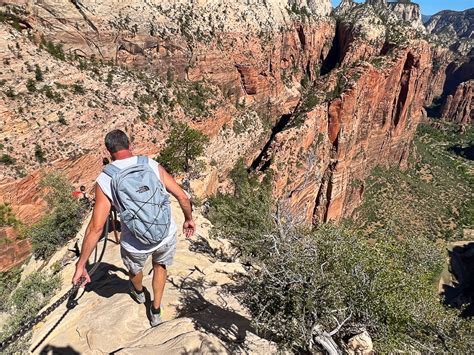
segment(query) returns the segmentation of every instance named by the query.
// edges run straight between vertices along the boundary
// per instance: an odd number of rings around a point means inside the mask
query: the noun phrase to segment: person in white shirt
[[[142,283],[143,275],[142,269],[148,257],[152,255],[153,267],[153,291],[154,297],[150,311],[151,326],[155,326],[161,323],[161,314],[162,310],[161,303],[167,276],[167,266],[171,265],[176,251],[177,237],[177,227],[175,221],[171,217],[168,235],[160,243],[149,245],[143,245],[123,224],[121,235],[121,254],[123,262],[129,272],[130,280],[130,291],[133,298],[140,303],[145,303],[145,296]],[[91,281],[85,267],[88,259],[97,244],[112,205],[111,188],[111,178],[102,172],[96,180],[95,195],[96,200],[91,220],[88,225],[83,243],[80,257],[76,265],[76,270],[72,280],[75,285],[84,277],[83,285]],[[183,233],[188,239],[195,233],[195,225],[192,215],[192,209],[190,201],[186,194],[167,171],[153,159],[148,159],[149,164],[163,184],[167,191],[177,199],[184,215]],[[105,146],[111,155],[112,163],[121,169],[137,163],[137,157],[132,154],[129,138],[122,130],[113,130],[105,136]]]

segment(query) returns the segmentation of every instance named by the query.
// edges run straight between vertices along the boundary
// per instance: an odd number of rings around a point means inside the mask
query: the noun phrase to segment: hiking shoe
[[[144,287],[142,291],[142,292],[139,293],[135,288],[132,282],[130,280],[129,283],[129,288],[131,296],[137,303],[142,304],[146,302],[145,292],[144,291]]]
[[[160,312],[155,314],[155,313],[152,312],[152,307],[154,306],[150,306],[149,310],[150,320],[150,324],[153,328],[154,327],[162,323],[163,321],[161,317],[163,313],[163,308],[164,307],[160,306]]]

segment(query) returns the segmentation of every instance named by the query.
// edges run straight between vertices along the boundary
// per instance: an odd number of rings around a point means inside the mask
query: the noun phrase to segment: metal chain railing
[[[65,301],[69,298],[75,297],[78,290],[82,284],[85,280],[85,278],[81,277],[78,283],[74,284],[71,289],[46,309],[38,315],[22,324],[17,331],[12,334],[5,339],[1,341],[0,346],[0,353],[10,345],[24,335],[36,325],[42,321],[56,309]],[[109,219],[107,219],[103,229],[101,239],[103,239],[103,247],[100,255],[98,259],[95,256],[94,265],[88,272],[90,277],[97,269],[100,263],[105,252],[109,227]]]

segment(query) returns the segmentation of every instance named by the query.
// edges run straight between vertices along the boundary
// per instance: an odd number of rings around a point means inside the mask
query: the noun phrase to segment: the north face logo
[[[150,190],[148,186],[142,186],[135,192],[139,193],[143,193]]]

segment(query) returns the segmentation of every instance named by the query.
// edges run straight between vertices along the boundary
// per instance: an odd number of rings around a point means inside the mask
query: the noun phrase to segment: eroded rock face
[[[430,88],[427,92],[426,102],[427,106],[431,105],[436,97],[435,107],[441,105],[440,109],[434,110],[433,115],[458,122],[465,121],[470,121],[470,112],[462,112],[469,106],[467,97],[468,93],[465,83],[474,79],[474,39],[472,34],[474,29],[474,8],[463,11],[442,11],[432,16],[426,24],[427,29],[430,34],[430,39],[433,44],[433,71],[430,83]]]
[[[389,2],[388,5],[390,9],[396,13],[398,17],[404,21],[408,22],[416,29],[424,33],[426,29],[423,23],[422,18],[420,7],[418,4],[409,2]]]
[[[473,108],[474,96],[474,80],[470,80],[459,85],[452,94],[448,95],[441,111],[441,118],[448,121],[464,124],[470,124],[474,123],[474,112]]]
[[[400,50],[392,61],[380,69],[368,65],[346,73],[348,77],[360,77],[357,81],[338,98],[331,101],[328,106],[321,104],[308,114],[303,124],[288,129],[277,135],[271,148],[273,160],[271,166],[275,172],[275,194],[283,199],[287,199],[294,213],[299,214],[307,221],[320,222],[339,219],[350,214],[360,201],[364,190],[363,181],[371,168],[381,163],[391,165],[406,166],[410,148],[410,143],[420,118],[430,70],[430,54],[428,45],[424,42],[419,42],[410,49]]]
[[[206,117],[185,114],[178,103],[172,113],[174,119],[186,121],[212,138],[206,156],[207,163],[214,161],[219,168],[215,176],[197,190],[207,193],[216,192],[216,181],[225,179],[227,173],[242,155],[250,161],[259,151],[262,142],[269,133],[268,125],[272,125],[278,116],[292,111],[300,99],[300,80],[305,75],[314,78],[318,73],[318,65],[327,54],[334,32],[335,22],[327,18],[305,21],[286,10],[277,12],[271,22],[277,29],[264,24],[256,33],[259,14],[251,14],[246,21],[234,21],[232,29],[240,32],[221,32],[208,41],[187,38],[183,33],[163,39],[157,34],[130,34],[127,44],[133,42],[133,46],[123,46],[122,41],[117,48],[112,40],[121,41],[119,37],[110,34],[106,30],[124,32],[116,29],[106,21],[111,11],[108,2],[94,9],[98,21],[95,27],[105,26],[100,35],[89,32],[92,26],[67,3],[47,12],[47,5],[39,6],[28,3],[23,18],[38,36],[64,41],[65,52],[99,56],[95,51],[100,49],[104,59],[114,58],[123,65],[139,68],[152,68],[154,73],[142,80],[117,67],[98,69],[94,72],[54,58],[44,50],[40,50],[20,33],[2,24],[1,60],[8,61],[12,72],[3,74],[7,87],[11,87],[15,97],[2,96],[0,103],[5,112],[0,139],[9,139],[7,147],[27,178],[15,179],[18,171],[9,167],[3,171],[0,201],[10,201],[20,218],[34,221],[43,211],[36,189],[40,176],[38,168],[63,169],[76,185],[84,184],[89,190],[101,168],[102,157],[107,155],[102,145],[103,135],[112,128],[120,127],[136,138],[134,145],[137,153],[155,156],[164,142],[169,126],[155,123],[154,114],[159,106],[139,103],[146,87],[152,85],[159,97],[167,96],[176,99],[160,78],[149,80],[157,72],[165,78],[170,71],[174,80],[204,81],[213,89],[217,103]],[[30,93],[27,89],[28,80],[34,80],[36,65],[43,71],[44,80],[36,83],[36,91]],[[35,137],[41,137],[38,142],[48,162],[40,164],[35,156]],[[49,86],[54,92],[58,91],[67,104],[45,97],[45,86]],[[171,31],[175,26],[162,19],[157,21],[163,31]],[[135,7],[126,7],[137,23],[143,18]],[[84,94],[71,95],[72,87],[78,83],[83,87]],[[201,16],[190,20],[191,26],[202,23]],[[70,28],[75,20],[84,24],[73,30]],[[314,14],[318,12],[317,2],[311,2]],[[222,5],[221,16],[231,9]],[[164,11],[170,16],[178,7]],[[93,41],[86,45],[83,35]],[[116,16],[126,16],[119,11],[115,11]],[[111,74],[111,84],[104,81]],[[159,37],[161,45],[153,47]],[[220,16],[211,20],[220,23]],[[210,16],[217,16],[213,11]]]
[[[337,221],[351,213],[361,200],[364,189],[363,181],[371,169],[379,164],[406,166],[412,138],[423,112],[423,106],[432,64],[430,47],[427,42],[404,36],[406,43],[393,36],[393,28],[387,29],[379,19],[381,10],[370,7],[359,7],[354,12],[346,13],[339,7],[337,13],[341,19],[338,25],[338,32],[328,57],[333,56],[332,65],[306,94],[315,96],[326,102],[318,104],[311,110],[304,113],[296,111],[283,129],[275,135],[261,161],[257,163],[257,170],[271,168],[274,173],[274,195],[304,221],[316,223],[332,220]],[[404,31],[399,26],[394,31]],[[342,68],[335,69],[339,62]],[[335,98],[330,96],[336,92]]]
[[[22,180],[12,180],[0,187],[2,200],[10,200],[22,218],[32,209],[23,206],[39,206],[37,194],[33,193],[39,178],[38,167],[63,168],[74,182],[91,186],[101,167],[102,137],[111,128],[126,126],[129,133],[136,136],[137,152],[155,155],[163,144],[169,126],[156,124],[153,112],[159,108],[153,103],[137,103],[147,86],[153,86],[154,91],[178,101],[174,86],[184,82],[204,82],[214,90],[213,107],[207,114],[198,116],[187,113],[179,101],[173,110],[167,106],[174,119],[184,120],[211,137],[204,161],[207,178],[197,177],[196,190],[208,194],[226,186],[227,174],[241,156],[258,172],[264,173],[269,165],[276,171],[274,194],[276,198],[287,198],[293,210],[303,213],[305,222],[337,220],[346,215],[356,206],[363,192],[363,180],[369,169],[378,163],[404,165],[420,112],[431,64],[427,43],[414,38],[413,30],[400,23],[396,14],[382,0],[378,6],[357,5],[345,0],[336,12],[338,20],[326,17],[330,10],[330,1],[198,2],[177,1],[164,3],[104,1],[98,4],[86,1],[57,3],[47,0],[39,4],[32,1],[9,1],[23,9],[18,12],[26,28],[37,40],[62,42],[66,53],[113,61],[123,66],[142,69],[162,79],[153,81],[148,77],[141,81],[118,68],[111,87],[105,82],[106,70],[93,75],[53,58],[13,30],[3,28],[7,39],[2,44],[2,53],[12,64],[16,80],[14,90],[27,96],[26,84],[34,75],[26,64],[50,68],[44,79],[50,85],[72,85],[79,81],[87,90],[83,98],[70,95],[66,115],[67,127],[61,126],[57,112],[62,105],[34,99],[28,107],[22,102],[26,116],[45,117],[36,127],[20,113],[20,105],[10,98],[2,96],[6,120],[0,137],[16,137],[9,143],[24,161],[26,177]],[[48,163],[41,165],[36,162],[34,148],[26,145],[36,135],[47,142]],[[318,102],[301,117],[296,114],[304,104],[308,92],[316,96]],[[70,156],[61,155],[70,142],[75,144]],[[34,215],[38,216],[42,208],[35,207]],[[26,187],[22,193],[17,190],[22,183]],[[18,51],[9,48],[20,42]],[[35,161],[33,166],[26,164],[28,159]]]
[[[472,51],[474,40],[473,36],[474,30],[474,8],[463,11],[442,11],[432,16],[426,24],[427,31],[432,34],[439,36],[440,40],[451,46],[451,49],[463,55],[467,55]]]
[[[454,53],[447,48],[442,46],[436,45],[432,45],[431,49],[432,55],[432,71],[431,76],[429,82],[429,86],[426,92],[425,105],[429,106],[433,104],[434,99],[438,99],[444,95],[445,91],[445,86],[446,80],[449,75],[448,71],[448,67],[455,59]]]
[[[17,238],[17,234],[13,227],[2,227],[0,230],[0,240],[3,244],[0,250],[0,272],[7,271],[23,262],[30,254],[30,242],[27,240],[21,240]]]

